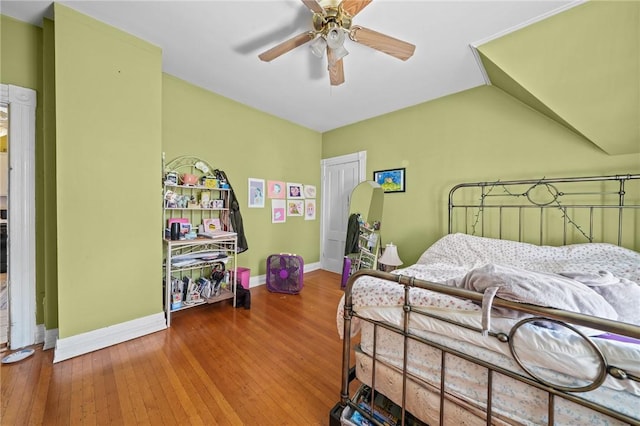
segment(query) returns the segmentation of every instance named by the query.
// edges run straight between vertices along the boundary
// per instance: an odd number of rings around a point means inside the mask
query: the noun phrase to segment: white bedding
[[[605,270],[607,275],[622,279],[627,289],[637,290],[640,279],[640,254],[609,244],[584,244],[560,247],[539,246],[503,240],[496,240],[453,233],[439,240],[420,257],[418,263],[395,273],[441,283],[460,281],[469,271],[490,264],[509,265],[526,270],[558,274],[601,274]],[[594,365],[590,350],[586,346],[573,344],[578,336],[539,327],[528,327],[528,337],[519,341],[518,350],[527,354],[528,363],[537,366],[546,378],[555,383],[570,383],[577,372],[587,377],[594,375]],[[417,334],[514,371],[522,371],[512,359],[508,346],[495,338],[413,314],[410,328]],[[400,325],[403,317],[404,287],[372,277],[360,277],[354,285],[352,293],[354,310],[364,317]],[[432,312],[478,328],[482,327],[481,307],[469,301],[412,287],[410,294],[412,305],[424,307]],[[621,381],[608,376],[602,389],[587,396],[636,417],[640,416],[635,408],[640,406],[640,384],[629,380]],[[604,354],[609,363],[640,376],[640,345],[594,338],[594,341]],[[420,360],[412,353],[410,368],[414,374],[431,383],[428,371],[434,360]],[[637,318],[629,318],[629,299],[619,298],[608,302],[618,311],[618,320],[635,323]],[[517,320],[509,318],[501,318],[494,314],[490,330],[507,332]],[[401,346],[396,341],[383,355],[394,365],[401,366]],[[337,311],[338,331],[342,335],[342,300]],[[361,344],[364,352],[370,353],[371,349],[365,335]],[[359,331],[359,320],[352,321],[352,335]],[[623,309],[618,305],[623,299],[628,307]],[[463,389],[470,390],[474,387],[462,385]],[[630,305],[640,306],[640,299]],[[507,401],[506,406],[514,405]]]

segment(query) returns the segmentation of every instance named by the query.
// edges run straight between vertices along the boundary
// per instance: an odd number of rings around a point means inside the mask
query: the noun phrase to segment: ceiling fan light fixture
[[[345,34],[343,30],[338,25],[334,25],[330,27],[325,36],[328,47],[333,48],[331,49],[336,49],[343,46],[345,39]]]
[[[327,45],[326,40],[321,36],[319,37],[318,37],[311,43],[310,48],[313,55],[319,58],[323,58],[325,50]]]
[[[332,54],[329,61],[331,66],[332,65],[333,65],[340,60],[349,54],[349,53],[346,48],[342,45],[338,47],[330,50],[332,50]]]

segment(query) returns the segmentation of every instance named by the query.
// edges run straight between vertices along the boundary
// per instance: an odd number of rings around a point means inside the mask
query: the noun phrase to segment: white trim
[[[164,312],[155,314],[133,320],[65,338],[58,339],[55,346],[54,363],[60,362],[70,358],[91,352],[149,334],[166,329],[167,327]]]
[[[18,349],[35,343],[37,339],[36,321],[35,316],[36,283],[35,266],[35,135],[36,91],[12,85],[4,85],[0,86],[0,103],[9,105],[9,208],[8,275],[10,324],[9,331],[9,343],[11,349]]]
[[[46,332],[44,324],[38,324],[36,327],[35,342],[33,343],[38,344],[43,343],[45,338],[45,332]]]
[[[491,85],[488,75],[478,52],[478,47],[491,41],[499,38],[541,21],[577,6],[586,2],[588,0],[576,0],[571,2],[537,16],[487,37],[471,43],[469,45],[476,61],[479,67],[484,80],[487,85]]]
[[[355,153],[324,159],[321,160],[321,177],[322,181],[321,202],[322,209],[321,211],[320,234],[320,257],[321,269],[324,261],[324,245],[326,237],[325,232],[326,232],[324,223],[328,213],[329,204],[325,194],[328,192],[323,189],[326,187],[326,170],[328,166],[357,161],[358,163],[359,181],[362,182],[366,180],[366,169],[367,151],[360,151]]]
[[[475,60],[479,68],[482,75],[484,81],[486,85],[490,86],[492,85],[489,77],[485,67],[480,56],[480,54],[478,50],[478,45],[470,44],[470,47]]]
[[[43,349],[44,350],[52,349],[55,348],[56,342],[58,338],[58,328],[50,330],[45,330]]]

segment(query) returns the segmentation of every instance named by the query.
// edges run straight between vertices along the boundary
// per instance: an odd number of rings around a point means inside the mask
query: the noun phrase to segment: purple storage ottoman
[[[281,253],[268,256],[266,268],[266,281],[267,289],[272,292],[293,294],[297,294],[303,289],[304,262],[301,256],[290,254]]]

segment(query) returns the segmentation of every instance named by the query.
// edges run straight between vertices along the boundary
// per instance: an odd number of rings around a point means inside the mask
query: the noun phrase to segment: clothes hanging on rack
[[[354,213],[349,216],[346,236],[345,247],[345,255],[348,255],[352,253],[358,253],[359,223],[359,214]]]
[[[214,172],[217,179],[221,181],[226,182],[229,186],[229,207],[228,205],[229,222],[232,228],[230,231],[237,233],[237,253],[239,254],[249,249],[244,230],[243,221],[240,211],[240,207],[236,196],[232,186],[224,171],[217,169]]]

